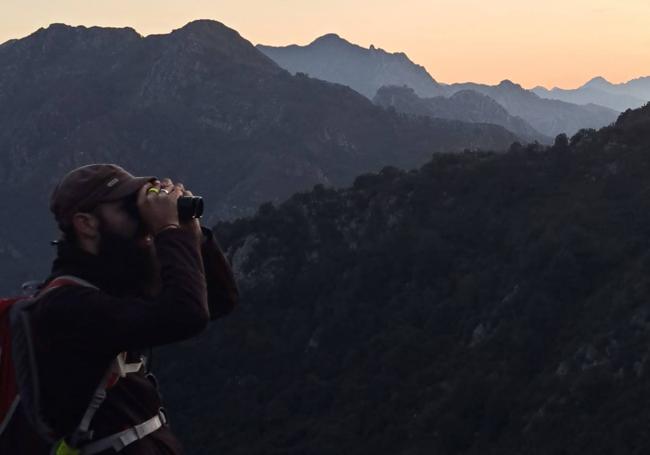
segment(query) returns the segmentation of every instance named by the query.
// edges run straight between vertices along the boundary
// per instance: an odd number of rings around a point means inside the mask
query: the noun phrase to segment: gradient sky
[[[0,0],[0,42],[25,36],[56,21],[72,25],[131,26],[141,34],[166,33],[192,20],[202,18],[215,19],[235,29],[250,42],[274,45],[305,44],[326,33],[337,33],[349,41],[366,47],[372,44],[391,52],[403,51],[415,62],[425,66],[435,79],[447,83],[469,81],[493,84],[508,78],[528,88],[538,85],[573,88],[600,74],[612,82],[623,82],[636,77],[650,75],[650,0],[360,0],[258,0],[252,1],[178,0]]]

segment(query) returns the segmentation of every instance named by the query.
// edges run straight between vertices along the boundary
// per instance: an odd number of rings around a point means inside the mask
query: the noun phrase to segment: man
[[[140,361],[149,348],[186,339],[200,333],[209,321],[228,314],[237,302],[238,290],[230,267],[210,230],[200,226],[197,219],[180,222],[176,203],[179,197],[192,195],[182,184],[150,177],[135,177],[120,167],[112,164],[95,164],[77,168],[66,175],[52,193],[50,207],[63,234],[51,272],[31,312],[40,387],[39,396],[43,419],[50,424],[54,435],[66,437],[54,445],[55,453],[72,453],[69,447],[80,448],[82,454],[170,454],[183,453],[180,443],[168,428],[154,378]],[[27,435],[29,428],[24,412],[18,412],[6,432],[8,436],[0,445],[1,453],[40,454],[53,450]],[[100,403],[91,412],[90,402]]]

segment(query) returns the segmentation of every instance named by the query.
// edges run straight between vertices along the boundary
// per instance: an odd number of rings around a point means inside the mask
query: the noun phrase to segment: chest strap
[[[115,452],[119,452],[127,446],[145,437],[162,427],[167,422],[164,415],[161,411],[160,413],[141,423],[118,433],[106,437],[93,442],[85,446],[80,449],[79,455],[93,455],[112,448]]]
[[[97,387],[79,425],[71,437],[71,443],[76,446],[93,439],[93,432],[90,428],[91,422],[100,407],[105,400],[107,395],[107,390],[114,385],[120,378],[132,373],[139,371],[143,364],[142,361],[135,363],[126,363],[126,353],[121,353],[114,360]]]

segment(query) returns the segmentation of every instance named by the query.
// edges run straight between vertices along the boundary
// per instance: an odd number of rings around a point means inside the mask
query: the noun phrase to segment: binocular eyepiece
[[[203,198],[199,196],[183,196],[177,199],[177,209],[178,213],[179,221],[183,222],[188,221],[194,218],[199,218],[202,216],[204,207],[203,202]]]

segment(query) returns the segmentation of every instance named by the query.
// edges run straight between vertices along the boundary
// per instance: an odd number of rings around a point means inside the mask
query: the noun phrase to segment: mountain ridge
[[[411,61],[406,54],[402,52],[390,53],[373,45],[367,48],[352,43],[334,33],[329,33],[315,39],[309,45],[269,46],[259,44],[255,46],[292,73],[303,72],[317,77],[325,71],[330,77],[319,77],[322,79],[350,86],[370,99],[374,96],[378,88],[384,85],[391,85],[403,81],[395,79],[391,71],[396,71],[407,79],[408,85],[414,88],[418,94],[429,96],[439,93],[438,84],[424,67]],[[310,63],[293,64],[290,58],[282,58],[285,52],[292,52],[299,59],[313,52],[319,52],[319,58]],[[344,60],[361,60],[362,68],[352,71],[346,68],[345,64],[339,64],[339,57],[332,54],[334,50],[344,52]]]
[[[387,54],[374,48],[367,49],[349,42],[337,35],[326,35],[327,39],[319,45],[273,47],[257,44],[258,48],[282,67],[293,73],[303,72],[317,78],[347,85],[372,100],[381,86],[400,86],[405,85],[414,89],[416,94],[423,98],[442,96],[448,97],[461,90],[473,90],[488,96],[503,106],[510,115],[520,117],[543,135],[553,137],[562,132],[571,135],[582,128],[597,128],[607,125],[616,119],[618,112],[609,108],[594,106],[584,106],[542,98],[506,78],[495,86],[473,83],[440,84],[421,66],[409,60],[405,54]]]
[[[521,118],[512,116],[498,103],[488,96],[472,90],[459,90],[447,98],[442,96],[427,98],[419,98],[414,90],[408,87],[384,86],[379,89],[373,99],[374,103],[384,107],[393,107],[399,112],[428,116],[434,118],[446,118],[472,122],[497,124],[511,131],[527,142],[538,141],[542,143],[550,143],[552,139],[540,133]]]
[[[647,76],[635,78],[623,83],[613,84],[601,76],[596,76],[578,88],[572,89],[564,89],[556,87],[549,90],[539,85],[531,90],[543,98],[555,99],[582,104],[592,103],[606,106],[621,111],[632,108],[638,108],[646,104],[650,99],[650,77]]]
[[[45,273],[45,263],[38,261],[38,271],[31,259],[43,254],[38,242],[58,235],[47,209],[47,197],[59,178],[72,168],[94,162],[116,162],[134,174],[168,176],[181,181],[206,200],[206,223],[250,213],[267,200],[280,201],[297,191],[320,183],[340,185],[351,181],[358,173],[390,164],[414,167],[436,152],[481,147],[504,150],[518,138],[501,127],[411,118],[383,110],[350,88],[302,76],[291,76],[235,31],[216,21],[198,21],[164,35],[141,36],[131,29],[86,28],[55,25],[0,49],[0,181],[15,194],[0,209],[1,216],[35,220],[28,229],[12,225],[0,226],[0,259],[13,266],[1,269],[0,287],[15,289],[23,282]]]

